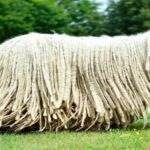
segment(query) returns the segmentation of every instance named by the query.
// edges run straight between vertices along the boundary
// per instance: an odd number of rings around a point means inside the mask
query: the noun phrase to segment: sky
[[[95,1],[105,4],[107,4],[109,0],[95,0]]]
[[[107,0],[97,0],[103,3],[107,3],[109,1]]]
[[[101,3],[102,4],[101,9],[102,11],[106,9],[107,5],[109,0],[96,0],[96,1]]]

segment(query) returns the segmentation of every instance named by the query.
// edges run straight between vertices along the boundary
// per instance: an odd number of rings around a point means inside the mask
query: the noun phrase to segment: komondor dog
[[[97,37],[77,37],[65,35],[53,34],[45,34],[33,33],[16,37],[7,41],[0,45],[0,128],[9,131],[20,131],[24,129],[34,129],[42,131],[45,130],[56,131],[65,129],[78,131],[83,130],[108,130],[113,126],[126,128],[135,120],[142,118],[144,119],[144,127],[147,122],[147,109],[150,105],[150,32],[149,32],[139,34],[130,36],[121,36],[111,37],[107,36]]]

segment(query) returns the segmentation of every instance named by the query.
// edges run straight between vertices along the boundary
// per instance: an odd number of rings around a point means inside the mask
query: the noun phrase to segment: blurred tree
[[[32,6],[32,4],[25,1],[15,0],[3,0],[5,1],[0,1],[0,41],[4,41],[3,40],[14,36],[20,34],[28,32],[33,30],[33,26],[32,26],[34,19],[30,13],[30,9]]]
[[[98,36],[105,33],[112,35],[121,34],[130,34],[144,31],[150,29],[150,0],[110,0],[107,10],[103,13],[100,12],[100,3],[96,2],[93,0],[72,0],[74,1],[68,0],[5,0],[0,2],[0,42],[17,35],[35,31],[40,32],[48,33],[53,30],[59,33],[64,33],[76,35],[94,35]]]
[[[68,22],[69,24],[69,20],[70,21],[68,17],[68,14],[65,12],[63,7],[58,6],[55,0],[32,0],[34,7],[32,7],[31,13],[34,19],[34,30],[38,32],[41,32],[48,33],[52,30],[59,33],[64,33],[64,32],[68,33],[69,27]]]
[[[59,33],[65,33],[77,35],[99,35],[103,33],[103,25],[102,16],[98,10],[98,4],[91,0],[76,0],[72,1],[68,0],[12,0],[3,0],[5,1],[0,1],[0,42],[4,41],[4,40],[12,37],[18,35],[34,31],[39,32],[49,33],[51,29]]]
[[[106,22],[107,33],[111,35],[122,34],[130,34],[145,31],[149,29],[150,29],[150,0],[111,0],[109,3],[107,10],[106,17]]]
[[[66,14],[63,8],[57,6],[56,2],[53,2],[53,0],[26,0],[7,0],[3,1],[0,1],[0,43],[4,40],[20,34],[22,34],[34,31],[41,32],[50,32],[50,30],[54,30],[57,32],[63,32],[67,31],[68,24]]]
[[[103,19],[104,19],[102,14],[100,13],[99,9],[100,3],[98,3],[92,0],[76,0],[72,1],[68,0],[57,0],[58,5],[64,7],[64,9],[68,14],[68,16],[70,20],[69,27],[70,25],[70,33],[74,34],[75,35],[100,35],[103,33],[104,33]]]

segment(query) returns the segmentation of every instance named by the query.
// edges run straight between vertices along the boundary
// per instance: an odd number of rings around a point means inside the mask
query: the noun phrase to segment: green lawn
[[[52,150],[79,150],[77,149],[86,150],[138,150],[149,150],[150,148],[150,125],[149,125],[144,129],[142,129],[142,121],[138,121],[132,125],[130,129],[126,130],[113,129],[113,130],[106,132],[61,132],[57,133],[53,132],[47,132],[41,133],[37,132],[27,133],[14,134],[6,133],[0,133],[0,150]]]

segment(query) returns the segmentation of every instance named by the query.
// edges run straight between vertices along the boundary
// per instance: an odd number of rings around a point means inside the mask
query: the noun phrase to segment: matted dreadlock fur
[[[0,128],[13,131],[20,131],[28,127],[35,128],[41,131],[45,130],[56,131],[66,129],[79,131],[80,130],[99,130],[103,129],[107,130],[113,126],[121,127],[125,128],[129,126],[131,122],[139,118],[144,118],[144,127],[147,122],[146,108],[150,106],[150,32],[129,36],[121,36],[111,37],[107,36],[97,37],[75,37],[66,35],[52,34],[45,34],[33,33],[17,37],[7,41],[0,45]]]

